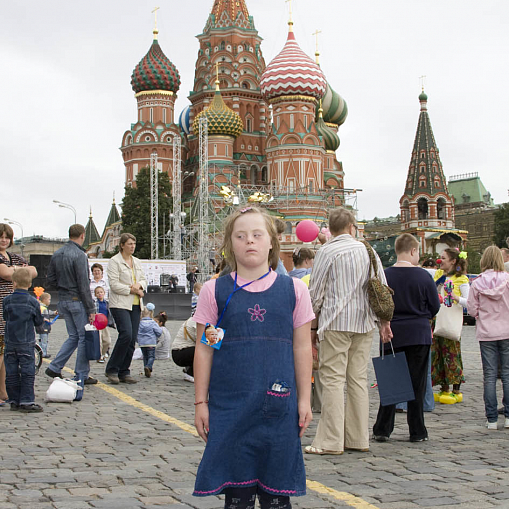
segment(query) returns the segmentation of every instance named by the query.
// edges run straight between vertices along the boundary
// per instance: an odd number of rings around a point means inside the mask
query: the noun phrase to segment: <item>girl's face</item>
[[[105,292],[103,288],[96,288],[95,292],[95,296],[96,296],[98,300],[102,301],[103,300],[105,296]]]
[[[232,235],[232,246],[237,265],[242,268],[243,267],[251,269],[263,266],[268,266],[268,260],[269,252],[272,247],[271,239],[267,230],[264,217],[260,214],[256,213],[250,213],[240,216],[234,223]]]
[[[454,259],[449,257],[449,256],[445,251],[441,253],[441,258],[442,262],[440,266],[440,268],[444,270],[444,272],[449,272],[452,270],[454,263]]]
[[[0,251],[4,252],[5,251],[6,251],[9,246],[11,242],[9,238],[4,231],[0,237]]]
[[[133,239],[129,239],[123,244],[122,249],[122,253],[126,255],[132,255],[134,252],[136,247],[136,243]]]
[[[50,305],[51,301],[51,296],[48,296],[50,297],[40,298],[40,301],[43,305],[48,306]]]
[[[103,274],[103,272],[97,267],[93,269],[92,273],[94,277],[95,280],[98,281],[102,278]]]

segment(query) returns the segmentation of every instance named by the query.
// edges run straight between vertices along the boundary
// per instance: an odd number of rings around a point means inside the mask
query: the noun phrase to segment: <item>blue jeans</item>
[[[39,335],[39,342],[41,346],[43,352],[43,356],[46,356],[47,354],[48,343],[49,335],[48,333],[42,333],[40,334]]]
[[[106,374],[116,375],[120,378],[130,375],[130,366],[135,348],[140,320],[140,305],[133,305],[131,310],[116,308],[110,308],[111,312],[116,324],[118,332],[118,337],[108,362],[105,370]]]
[[[34,343],[11,345],[7,344],[5,348],[4,359],[6,374],[6,387],[9,401],[18,405],[29,405],[35,403],[34,385],[35,377]]]
[[[65,300],[59,302],[58,307],[59,313],[64,317],[69,338],[63,344],[55,358],[50,364],[49,368],[56,373],[60,373],[62,369],[77,348],[77,354],[75,368],[75,373],[80,379],[84,380],[88,378],[90,367],[86,354],[85,341],[85,325],[89,323],[88,315],[82,302],[78,301],[69,301]]]
[[[155,352],[156,348],[154,347],[141,347],[142,353],[143,355],[144,367],[147,367],[152,371],[153,366],[155,358]]]
[[[431,351],[430,356],[428,367],[428,372],[426,386],[426,390],[423,403],[423,412],[432,412],[435,407],[435,403],[433,393],[432,381],[431,376]],[[396,405],[396,409],[400,409],[406,411],[407,411],[407,402],[403,402]]]
[[[498,362],[500,361],[503,390],[503,404],[505,417],[509,417],[509,339],[494,341],[479,341],[480,346],[484,380],[484,393],[485,411],[488,422],[498,422],[497,404],[496,387],[498,368]]]

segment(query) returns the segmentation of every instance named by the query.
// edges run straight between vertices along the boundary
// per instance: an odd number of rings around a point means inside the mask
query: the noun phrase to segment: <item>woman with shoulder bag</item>
[[[504,269],[504,263],[501,250],[495,246],[490,246],[484,251],[480,263],[482,274],[473,281],[467,304],[468,313],[476,319],[476,336],[480,345],[484,383],[484,395],[485,411],[487,420],[486,425],[489,430],[496,430],[498,418],[496,388],[498,364],[500,368],[503,388],[503,406],[505,418],[504,428],[509,428],[509,275]]]
[[[448,296],[444,290],[444,286],[453,286],[450,296],[452,303],[451,307],[442,302],[440,311],[436,318],[431,350],[432,366],[432,380],[433,386],[437,385],[441,386],[440,392],[434,394],[435,400],[445,404],[453,404],[463,401],[463,395],[460,390],[460,384],[464,382],[463,367],[461,355],[461,332],[463,321],[463,309],[466,305],[470,287],[467,275],[467,253],[451,248],[447,248],[442,252],[440,268],[435,273],[434,280],[438,285],[438,289],[443,298]],[[449,391],[452,384],[453,392]]]
[[[108,361],[105,372],[107,378],[113,385],[120,382],[132,384],[138,382],[130,374],[130,366],[134,351],[139,327],[142,302],[144,291],[147,287],[147,282],[139,259],[133,256],[136,246],[136,238],[131,233],[123,233],[120,238],[120,252],[110,259],[107,270],[110,289],[109,294],[109,306],[118,330],[118,337],[111,355]]]

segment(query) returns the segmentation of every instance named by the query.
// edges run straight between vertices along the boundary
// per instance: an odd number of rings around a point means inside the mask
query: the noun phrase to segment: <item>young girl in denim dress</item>
[[[303,496],[306,491],[306,480],[300,439],[312,419],[310,400],[312,359],[310,329],[314,316],[307,287],[301,281],[275,274],[279,258],[279,242],[272,218],[260,207],[246,207],[235,212],[227,218],[222,249],[233,273],[204,283],[194,318],[197,323],[197,341],[194,364],[195,388],[195,425],[206,446],[197,475],[194,496],[226,494],[225,508],[247,509],[254,507],[257,495],[262,509],[291,509],[289,496]],[[220,344],[209,345],[199,341],[209,323],[225,331]]]

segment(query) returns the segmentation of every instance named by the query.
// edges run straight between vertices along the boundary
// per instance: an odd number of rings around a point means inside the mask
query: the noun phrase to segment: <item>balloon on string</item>
[[[108,324],[108,319],[103,313],[99,313],[95,315],[94,322],[94,326],[95,326],[97,330],[101,330],[105,329]]]
[[[319,228],[316,223],[311,220],[303,220],[297,225],[296,230],[296,234],[297,238],[303,242],[310,242],[314,241],[317,237],[319,233]]]

